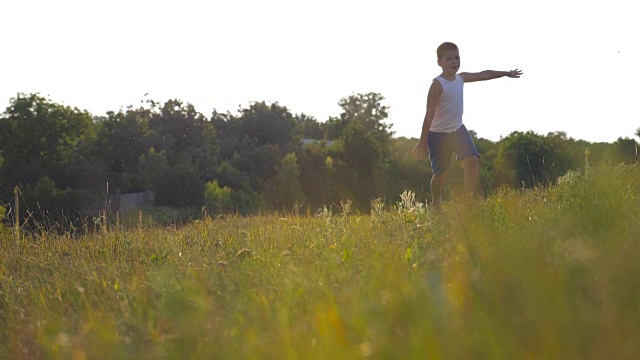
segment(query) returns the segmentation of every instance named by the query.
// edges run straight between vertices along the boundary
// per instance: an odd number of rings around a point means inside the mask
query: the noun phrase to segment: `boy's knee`
[[[479,165],[479,157],[474,155],[473,156],[469,156],[464,159],[464,165],[467,166],[474,166],[474,167]]]
[[[444,179],[446,178],[448,174],[448,170],[443,170],[445,171],[440,171],[437,173],[433,173],[432,179],[437,180]]]

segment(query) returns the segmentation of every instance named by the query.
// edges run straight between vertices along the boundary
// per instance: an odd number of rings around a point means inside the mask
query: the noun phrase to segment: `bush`
[[[0,205],[0,235],[7,231],[7,226],[5,225],[6,215],[6,210],[4,206]]]
[[[179,169],[176,171],[170,171],[164,174],[156,183],[156,196],[157,204],[161,205],[177,207],[198,207],[203,205],[204,201],[202,195],[204,192],[204,185],[194,172],[186,170],[182,171]]]
[[[53,223],[57,222],[62,223],[66,223],[70,220],[70,216],[76,207],[77,203],[74,192],[70,188],[63,189],[59,188],[53,180],[46,176],[41,178],[34,184],[29,184],[23,187],[20,192],[23,197],[26,207],[20,206],[20,215],[22,218],[27,217],[32,219],[36,223]]]
[[[232,205],[231,201],[232,197],[232,189],[225,186],[221,188],[216,180],[205,183],[205,188],[206,208],[209,214],[219,214],[228,212],[232,210]]]

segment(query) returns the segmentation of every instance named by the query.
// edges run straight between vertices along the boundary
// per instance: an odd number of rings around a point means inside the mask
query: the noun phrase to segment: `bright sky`
[[[496,141],[514,131],[532,130],[540,134],[562,130],[575,139],[612,142],[619,137],[633,137],[640,124],[637,108],[640,58],[640,24],[632,0],[567,1],[549,0],[519,2],[491,0],[430,1],[298,0],[154,0],[1,0],[0,13],[0,109],[5,109],[18,92],[38,92],[54,101],[103,115],[106,111],[139,104],[145,97],[159,101],[177,98],[191,103],[207,117],[215,109],[235,113],[239,106],[247,107],[251,101],[275,101],[296,113],[304,113],[322,121],[341,112],[337,101],[356,92],[380,92],[392,112],[389,121],[397,136],[419,137],[430,81],[440,73],[435,54],[436,47],[445,40],[459,44],[463,72],[522,69],[525,74],[519,79],[505,78],[465,85],[465,123],[482,137]]]

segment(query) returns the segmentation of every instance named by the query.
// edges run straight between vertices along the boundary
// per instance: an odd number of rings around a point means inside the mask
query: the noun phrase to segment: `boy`
[[[451,153],[455,152],[458,161],[463,161],[464,173],[464,183],[465,193],[473,195],[478,192],[479,164],[479,154],[468,131],[462,122],[463,106],[463,84],[467,82],[483,81],[502,77],[519,78],[522,74],[522,70],[500,71],[487,70],[476,73],[457,73],[460,66],[460,57],[457,45],[446,41],[437,48],[438,65],[442,68],[442,74],[433,80],[428,93],[427,108],[420,139],[412,151],[419,158],[423,158],[428,150],[433,174],[431,181],[431,188],[432,202],[435,207],[441,207],[442,192],[450,164]]]

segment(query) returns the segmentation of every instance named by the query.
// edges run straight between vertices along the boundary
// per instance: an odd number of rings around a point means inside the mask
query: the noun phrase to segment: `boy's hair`
[[[457,45],[451,42],[445,42],[438,46],[436,53],[437,51],[437,56],[438,60],[442,59],[443,56],[445,51],[454,50],[458,50],[458,49]]]

